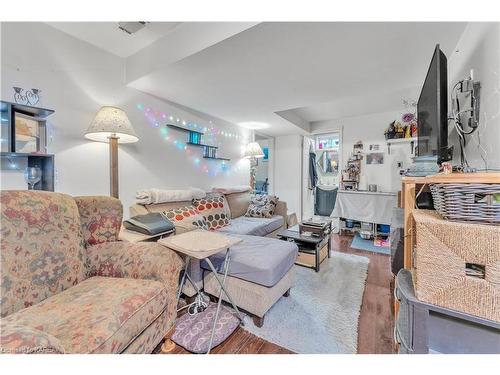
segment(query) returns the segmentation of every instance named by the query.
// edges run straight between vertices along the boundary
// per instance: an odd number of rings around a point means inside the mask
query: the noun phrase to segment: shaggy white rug
[[[348,254],[333,252],[331,258],[325,260],[321,265],[319,273],[307,268],[296,266],[296,277],[295,284],[288,298],[282,297],[266,314],[263,327],[259,328],[254,325],[250,317],[246,316],[244,329],[266,340],[298,353],[310,354],[315,353],[336,353],[353,354],[357,352],[358,322],[367,275],[369,258]]]

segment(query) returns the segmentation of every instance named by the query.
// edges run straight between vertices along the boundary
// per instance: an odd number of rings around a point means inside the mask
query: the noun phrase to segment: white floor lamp
[[[109,143],[110,157],[110,195],[115,198],[119,198],[118,169],[118,143],[134,143],[139,140],[125,112],[118,108],[110,106],[103,106],[98,112],[85,134],[85,138],[95,141]]]
[[[250,184],[252,191],[255,191],[255,186],[256,180],[255,180],[257,165],[257,158],[263,158],[264,154],[263,150],[257,142],[252,142],[246,145],[244,157],[250,159]]]

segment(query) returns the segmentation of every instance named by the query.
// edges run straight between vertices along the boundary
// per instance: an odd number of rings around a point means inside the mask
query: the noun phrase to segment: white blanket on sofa
[[[155,204],[169,202],[173,202],[188,201],[194,199],[200,199],[206,197],[206,192],[201,189],[191,187],[187,189],[175,190],[168,190],[155,188],[140,190],[136,192],[136,203],[142,205]]]

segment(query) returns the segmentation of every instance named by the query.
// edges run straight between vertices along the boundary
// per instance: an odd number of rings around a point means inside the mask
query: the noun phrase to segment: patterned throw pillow
[[[207,222],[203,216],[198,212],[194,206],[184,206],[165,211],[163,213],[167,219],[171,221],[174,225],[176,229],[176,234],[180,234],[186,232],[197,229],[201,229],[208,230],[208,226]]]
[[[253,195],[250,204],[245,215],[245,216],[250,217],[258,217],[263,218],[261,217],[269,218],[273,216],[278,201],[278,197],[267,195]]]
[[[221,228],[230,224],[230,213],[229,206],[224,196],[220,194],[209,194],[206,198],[193,200],[193,205],[198,212],[203,215],[207,222],[209,230],[216,230]]]

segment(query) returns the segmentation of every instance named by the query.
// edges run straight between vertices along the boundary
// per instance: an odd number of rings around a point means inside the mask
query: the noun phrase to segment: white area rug
[[[324,261],[321,265],[319,273],[307,268],[296,266],[296,277],[295,284],[288,298],[282,297],[266,314],[263,327],[259,328],[254,325],[250,317],[246,316],[244,329],[266,340],[298,353],[310,354],[315,353],[335,353],[353,354],[357,352],[358,322],[367,275],[369,258],[348,254],[333,252],[331,258]]]

